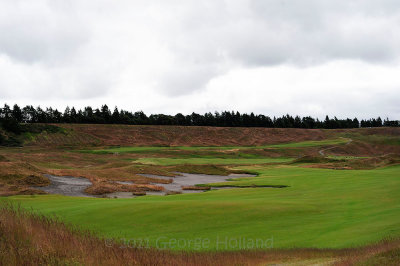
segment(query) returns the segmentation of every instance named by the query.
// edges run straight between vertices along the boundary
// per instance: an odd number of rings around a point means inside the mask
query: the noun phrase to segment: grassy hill
[[[335,138],[339,136],[351,136],[354,138],[364,138],[365,141],[375,137],[377,142],[383,136],[389,139],[400,136],[400,128],[371,128],[349,129],[336,129],[332,130],[320,129],[264,128],[252,128],[206,127],[182,126],[139,126],[135,125],[67,124],[55,124],[53,125],[62,129],[58,132],[43,130],[38,134],[35,131],[25,142],[26,144],[44,146],[68,146],[66,145],[97,146],[258,146],[276,144],[284,144],[293,142],[312,141],[316,141]],[[396,138],[397,144],[400,144]]]

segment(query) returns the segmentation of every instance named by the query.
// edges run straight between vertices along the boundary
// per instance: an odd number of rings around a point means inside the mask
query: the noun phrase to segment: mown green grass
[[[226,165],[236,165],[234,164],[242,165],[259,164],[288,162],[292,160],[291,158],[259,158],[255,159],[241,158],[141,158],[135,161],[135,163],[139,163],[157,165],[165,165],[163,166],[172,165],[188,164],[197,165],[205,164]]]
[[[209,239],[210,243],[205,249],[240,249],[234,246],[221,244],[227,239],[269,239],[273,236],[273,247],[278,248],[307,247],[324,248],[338,248],[359,246],[378,241],[386,237],[400,237],[400,165],[374,170],[338,170],[307,168],[285,164],[285,166],[244,166],[237,168],[259,173],[259,177],[243,178],[230,181],[228,185],[285,185],[290,186],[285,188],[258,188],[226,189],[195,194],[188,194],[169,196],[148,196],[131,199],[78,198],[52,195],[40,196],[15,196],[7,199],[24,207],[49,215],[56,215],[67,222],[96,231],[100,236],[130,239],[148,239],[151,245],[161,244],[171,239]],[[181,249],[194,250],[194,246],[186,246]],[[179,249],[170,245],[166,247]]]
[[[208,150],[239,150],[254,149],[277,148],[301,148],[319,146],[324,146],[345,144],[350,140],[346,138],[338,138],[336,139],[331,139],[316,141],[307,141],[290,143],[276,144],[272,145],[254,146],[200,146],[184,146],[168,147],[158,146],[144,146],[122,147],[113,147],[104,149],[90,150],[79,150],[79,152],[97,154],[124,153],[146,153],[153,152],[174,151],[178,151],[180,150],[185,151]]]
[[[44,167],[50,169],[72,169],[74,168],[66,165],[65,165],[57,163],[51,162],[39,162],[34,164],[37,166],[42,167]]]
[[[309,147],[322,146],[335,145],[339,145],[348,143],[351,139],[343,138],[339,138],[335,139],[330,139],[318,141],[307,141],[291,143],[287,143],[272,145],[271,145],[267,147],[278,148],[298,148]]]

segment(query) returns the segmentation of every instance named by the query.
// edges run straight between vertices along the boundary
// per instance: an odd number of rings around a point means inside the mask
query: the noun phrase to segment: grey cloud
[[[294,104],[291,113],[301,113],[304,115],[308,115],[306,111],[302,110],[303,107],[312,106],[318,106],[320,111],[315,114],[321,117],[327,114],[331,116],[344,117],[348,116],[362,118],[367,118],[375,116],[390,117],[399,117],[400,113],[400,106],[397,104],[400,100],[400,96],[396,90],[387,90],[384,92],[379,88],[365,90],[365,88],[350,88],[346,91],[340,90],[327,92],[323,91],[313,91],[312,95],[308,94],[304,95],[296,95],[292,100],[293,103],[301,103],[300,105]]]
[[[239,21],[233,24],[237,30],[229,32],[224,38],[230,41],[225,45],[232,58],[249,65],[274,65],[288,62],[300,65],[315,64],[337,59],[357,59],[369,62],[385,62],[398,59],[400,54],[400,40],[397,33],[400,29],[400,2],[388,1],[323,1],[319,0],[293,1],[255,0],[251,2],[252,14],[245,20]]]
[[[375,66],[392,64],[400,59],[400,2],[396,0],[282,0],[183,1],[121,1],[37,0],[33,1],[3,0],[0,4],[0,57],[1,95],[9,97],[22,95],[33,98],[59,97],[68,99],[110,97],[113,90],[123,90],[127,93],[144,87],[170,98],[185,96],[204,90],[212,79],[238,68],[249,69],[287,64],[300,68],[324,64],[338,60],[359,60]]]
[[[38,1],[37,5],[30,3],[30,1],[6,1],[0,4],[1,11],[0,12],[0,53],[5,54],[17,60],[29,63],[40,62],[60,64],[74,54],[89,38],[89,32],[84,28],[86,27],[80,20],[73,11],[68,13],[64,10],[56,9],[42,1]]]
[[[289,1],[285,0],[251,0],[247,1],[221,2],[217,1],[205,4],[187,4],[185,11],[177,15],[177,20],[181,22],[174,25],[176,27],[166,31],[166,41],[174,55],[181,62],[176,68],[190,68],[194,60],[204,68],[213,68],[216,63],[220,65],[218,73],[224,73],[224,67],[229,68],[229,63],[237,63],[248,67],[271,66],[288,63],[301,67],[321,64],[334,60],[359,60],[375,64],[384,64],[393,62],[399,59],[400,53],[400,2],[389,0],[370,0],[342,1],[320,0]],[[209,75],[192,75],[195,81],[185,89],[187,93],[201,89],[200,85],[207,84],[208,80],[199,79],[210,79]],[[179,75],[171,74],[167,80],[166,86],[172,85],[171,91],[178,92],[175,84],[184,83]]]
[[[160,88],[162,93],[171,96],[177,96],[182,95],[189,94],[198,89],[202,88],[206,85],[209,80],[217,74],[217,70],[212,66],[196,65],[192,65],[190,66],[185,66],[185,68],[181,68],[177,67],[172,70],[165,73],[160,79],[158,88]]]

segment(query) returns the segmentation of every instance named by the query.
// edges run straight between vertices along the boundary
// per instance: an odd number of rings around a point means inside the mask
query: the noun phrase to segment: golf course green
[[[368,170],[336,170],[304,167],[304,165],[283,164],[273,165],[240,166],[233,169],[258,173],[256,177],[240,178],[229,182],[229,186],[251,186],[247,188],[237,188],[217,190],[201,193],[164,196],[148,196],[126,199],[83,198],[54,195],[14,196],[3,199],[45,215],[54,215],[66,222],[95,232],[101,237],[112,238],[123,241],[140,241],[151,246],[173,249],[194,250],[236,250],[243,249],[240,241],[248,243],[261,239],[268,240],[269,247],[280,248],[308,247],[323,248],[340,248],[361,246],[387,238],[400,236],[400,165]],[[288,186],[283,188],[255,187],[266,185],[283,185]],[[225,182],[210,185],[213,186],[225,186]]]

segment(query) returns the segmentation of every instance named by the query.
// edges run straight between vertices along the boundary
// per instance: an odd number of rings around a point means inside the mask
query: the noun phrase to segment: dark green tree
[[[12,115],[16,121],[20,122],[19,123],[23,121],[23,116],[21,108],[16,104],[13,106]]]

